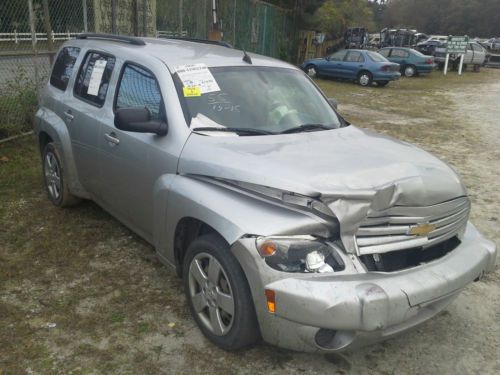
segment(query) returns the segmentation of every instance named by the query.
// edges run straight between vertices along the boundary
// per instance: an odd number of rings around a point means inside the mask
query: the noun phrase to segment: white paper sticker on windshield
[[[94,64],[94,66],[91,75],[89,85],[87,90],[87,94],[90,95],[97,96],[99,92],[100,85],[102,80],[102,78],[107,62],[107,60],[97,60]]]
[[[206,65],[202,63],[197,64],[185,65],[176,66],[175,69],[181,81],[185,87],[199,87],[202,94],[213,92],[220,91],[218,84]]]

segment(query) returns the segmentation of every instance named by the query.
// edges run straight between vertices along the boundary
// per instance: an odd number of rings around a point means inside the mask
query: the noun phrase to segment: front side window
[[[70,77],[71,77],[74,66],[80,52],[80,48],[74,47],[64,47],[58,55],[54,65],[50,79],[50,84],[55,87],[61,90],[66,90]]]
[[[115,58],[106,54],[95,52],[89,52],[86,56],[78,75],[77,79],[75,83],[74,94],[78,97],[90,103],[100,107],[104,104],[111,76],[115,62]]]
[[[116,98],[115,109],[135,107],[147,107],[153,120],[165,120],[165,112],[162,98],[158,82],[152,73],[145,69],[136,65],[130,64],[126,64],[123,70]]]
[[[390,49],[383,49],[378,52],[378,53],[385,57],[388,57],[389,55]]]
[[[189,116],[188,120],[192,129],[199,127],[234,128],[241,128],[264,132],[268,132],[272,134],[286,132],[304,125],[311,126],[321,129],[331,129],[340,127],[341,121],[329,103],[305,74],[299,71],[281,68],[257,67],[218,67],[209,69],[218,87],[214,92],[200,93],[192,96],[182,92],[186,89],[178,76],[174,76],[181,101],[185,103]]]
[[[347,50],[342,50],[330,55],[329,60],[336,61],[343,61],[345,56],[347,52]]]
[[[391,55],[392,57],[401,58],[405,58],[409,57],[409,53],[407,51],[399,49],[393,49]]]

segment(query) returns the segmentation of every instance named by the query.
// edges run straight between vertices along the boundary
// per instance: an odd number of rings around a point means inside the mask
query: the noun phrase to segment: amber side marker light
[[[275,254],[277,250],[277,245],[274,243],[269,241],[265,241],[262,245],[261,244],[258,250],[262,257],[267,257],[271,256]]]
[[[267,307],[269,312],[274,314],[276,311],[275,292],[275,291],[267,289],[265,289],[265,293],[267,301]]]

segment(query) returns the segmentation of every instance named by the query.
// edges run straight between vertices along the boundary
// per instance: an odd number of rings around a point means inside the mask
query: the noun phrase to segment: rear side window
[[[104,104],[111,76],[115,63],[115,58],[108,55],[96,52],[89,52],[86,56],[84,61],[80,69],[75,85],[74,92],[76,96],[90,103],[100,107]]]
[[[74,66],[80,52],[80,48],[74,47],[64,47],[59,53],[55,62],[50,79],[50,84],[55,87],[63,91],[66,90],[70,77],[71,77]]]
[[[347,55],[347,59],[346,57],[345,61],[350,62],[364,62],[364,58],[362,54],[360,52],[356,51],[350,51]]]
[[[158,83],[154,75],[149,71],[136,65],[130,64],[126,64],[123,69],[116,97],[115,109],[134,107],[144,107],[148,108],[151,114],[151,118],[157,120],[165,120],[165,112],[162,97]]]

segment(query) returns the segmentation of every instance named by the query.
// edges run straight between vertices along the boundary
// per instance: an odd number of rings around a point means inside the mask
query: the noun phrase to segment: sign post
[[[448,67],[450,54],[460,55],[460,59],[459,70],[458,74],[461,75],[462,73],[463,63],[467,48],[467,45],[469,41],[469,36],[449,36],[446,49],[446,55],[444,71],[444,75],[446,75]]]

